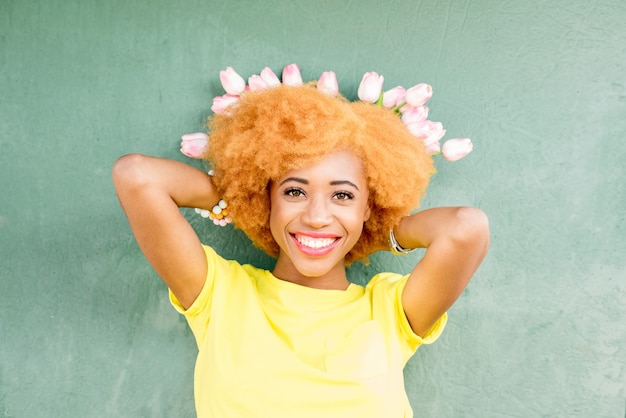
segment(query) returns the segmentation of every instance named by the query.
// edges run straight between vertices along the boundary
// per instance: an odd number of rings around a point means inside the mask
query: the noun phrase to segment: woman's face
[[[312,287],[327,288],[339,284],[339,280],[345,281],[344,258],[358,240],[362,232],[364,222],[368,219],[370,214],[368,185],[360,159],[348,151],[331,153],[317,164],[288,172],[284,177],[271,184],[270,191],[271,206],[270,219],[271,232],[280,249],[274,273],[278,278]]]

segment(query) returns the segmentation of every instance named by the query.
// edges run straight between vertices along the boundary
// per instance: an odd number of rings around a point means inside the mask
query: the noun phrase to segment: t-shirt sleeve
[[[203,245],[204,250],[207,258],[207,275],[202,290],[196,299],[188,309],[184,309],[171,290],[169,290],[169,299],[174,308],[185,317],[196,339],[198,345],[203,341],[210,318],[211,309],[215,284],[218,277],[223,277],[230,267],[229,261],[222,258],[209,246]]]
[[[443,314],[425,335],[421,337],[414,333],[407,318],[402,305],[402,292],[405,286],[409,276],[403,276],[391,273],[381,273],[373,278],[368,286],[372,286],[373,290],[374,304],[376,305],[376,298],[383,307],[378,315],[384,318],[387,316],[387,312],[393,312],[393,317],[386,319],[395,323],[403,352],[403,356],[405,363],[410,358],[421,345],[434,343],[440,336],[447,322],[447,313]]]
[[[417,348],[423,344],[430,344],[436,341],[440,337],[447,322],[447,313],[443,314],[425,335],[421,337],[414,333],[407,318],[402,305],[402,292],[405,286],[409,276],[408,275],[402,277],[398,284],[395,294],[395,301],[394,305],[397,311],[396,314],[398,318],[402,332],[408,341]]]

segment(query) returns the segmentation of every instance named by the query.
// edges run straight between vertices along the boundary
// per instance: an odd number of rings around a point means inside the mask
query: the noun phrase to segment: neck
[[[317,289],[332,290],[346,290],[350,284],[347,278],[346,272],[343,263],[336,265],[329,271],[321,275],[307,275],[297,270],[292,263],[286,262],[279,256],[275,267],[272,273],[276,278],[299,285]]]

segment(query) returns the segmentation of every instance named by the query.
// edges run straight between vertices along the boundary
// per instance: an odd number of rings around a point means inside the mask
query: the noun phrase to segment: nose
[[[331,208],[329,207],[329,203],[324,197],[313,197],[308,200],[302,216],[303,222],[314,228],[321,228],[331,223],[333,219]]]

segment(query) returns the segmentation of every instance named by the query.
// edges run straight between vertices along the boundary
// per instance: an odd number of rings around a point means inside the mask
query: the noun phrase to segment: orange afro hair
[[[319,91],[313,85],[291,86],[280,85],[269,89],[247,93],[225,112],[209,119],[210,147],[207,158],[213,167],[215,185],[229,205],[234,222],[257,246],[272,256],[277,256],[279,249],[270,232],[269,219],[270,210],[269,183],[283,177],[288,171],[314,164],[330,153],[348,149],[362,160],[369,187],[371,215],[358,242],[345,258],[348,263],[364,258],[373,252],[385,247],[390,229],[419,204],[434,170],[432,159],[426,152],[423,142],[412,136],[398,117],[391,111],[371,104],[359,102],[351,103],[342,98],[331,97]]]

